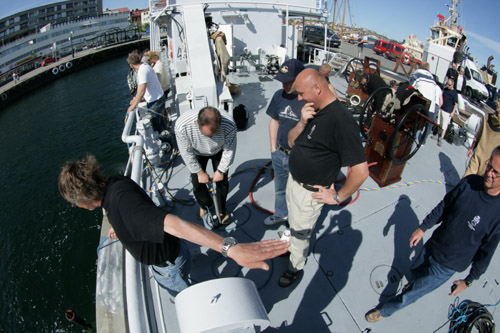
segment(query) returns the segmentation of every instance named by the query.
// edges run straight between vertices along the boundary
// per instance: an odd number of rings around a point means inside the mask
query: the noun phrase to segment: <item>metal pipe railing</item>
[[[136,261],[126,250],[125,253],[125,290],[126,298],[127,318],[130,332],[151,332],[147,318],[147,308],[141,284],[142,280],[140,276],[141,270],[141,264]],[[124,143],[130,144],[134,144],[132,150],[130,159],[132,162],[132,169],[130,177],[140,186],[141,184],[141,176],[143,161],[143,152],[144,138],[139,135],[129,135],[133,125],[137,117],[137,108],[136,111],[129,113],[121,138]]]

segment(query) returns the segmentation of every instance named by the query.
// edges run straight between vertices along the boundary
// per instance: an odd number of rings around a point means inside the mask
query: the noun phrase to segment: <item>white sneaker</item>
[[[287,221],[287,217],[282,217],[282,218],[274,216],[276,215],[271,215],[264,220],[264,224],[268,226],[273,225],[279,223],[285,222]]]

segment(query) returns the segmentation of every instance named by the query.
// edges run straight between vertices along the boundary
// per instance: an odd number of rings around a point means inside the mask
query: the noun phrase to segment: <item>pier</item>
[[[20,76],[17,82],[11,81],[0,87],[0,109],[29,92],[52,81],[64,76],[69,75],[80,70],[112,58],[123,56],[135,49],[141,50],[145,48],[149,47],[149,36],[136,40],[132,41],[100,48],[83,50],[74,55],[70,55],[61,58],[57,61],[46,66],[37,68]]]

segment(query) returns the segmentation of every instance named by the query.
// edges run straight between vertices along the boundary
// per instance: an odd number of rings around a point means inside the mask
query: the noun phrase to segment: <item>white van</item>
[[[427,42],[424,48],[423,61],[427,61],[429,64],[431,73],[436,76],[437,82],[445,84],[444,80],[448,69],[451,65],[455,51],[452,47],[440,45],[428,42]],[[488,98],[489,94],[487,89],[484,84],[480,73],[475,63],[468,59],[464,59],[458,66],[464,66],[464,75],[466,79],[466,86],[463,90],[466,97],[473,97],[481,101]]]
[[[472,97],[477,99],[481,101],[487,99],[488,99],[489,95],[488,91],[483,82],[480,72],[475,63],[468,59],[461,62],[464,69],[464,74],[466,81],[466,87],[462,90],[465,96],[470,98]]]

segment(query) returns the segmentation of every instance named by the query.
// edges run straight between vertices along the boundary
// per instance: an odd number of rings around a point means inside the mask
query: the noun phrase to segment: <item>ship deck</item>
[[[271,322],[268,332],[448,332],[448,309],[456,302],[455,297],[448,296],[452,280],[466,277],[467,272],[458,273],[442,287],[392,316],[377,323],[367,323],[364,317],[365,313],[387,297],[396,293],[405,285],[410,265],[423,246],[412,249],[408,245],[410,236],[425,216],[460,179],[465,170],[466,149],[463,145],[445,143],[440,147],[430,137],[413,158],[407,162],[400,182],[387,189],[381,189],[370,177],[366,180],[356,201],[344,207],[324,207],[311,239],[310,253],[302,276],[289,288],[278,287],[278,279],[288,266],[288,257],[278,257],[269,261],[270,271],[241,269],[232,260],[223,258],[219,253],[191,244],[192,260],[190,279],[193,284],[222,277],[243,277],[254,281]],[[231,73],[229,81],[240,85],[242,92],[234,97],[234,105],[244,104],[249,112],[248,127],[237,134],[238,144],[234,163],[230,169],[230,191],[228,203],[232,223],[214,231],[224,236],[233,236],[241,242],[278,238],[278,232],[285,228],[284,224],[267,227],[262,222],[268,215],[252,205],[249,195],[254,180],[253,198],[258,205],[271,211],[274,206],[274,185],[269,167],[256,179],[260,170],[270,161],[268,129],[269,119],[265,112],[273,93],[282,86],[269,75],[253,73]],[[188,170],[178,156],[167,187],[178,201],[171,212],[187,220],[203,224],[196,216],[199,207],[183,201],[192,195]],[[499,297],[500,271],[497,252],[486,274],[459,296],[459,300],[470,299],[485,304],[495,304]],[[175,332],[179,330],[173,300],[165,290],[158,289],[155,301],[161,301],[166,331]],[[347,89],[345,78],[332,75],[331,80],[342,98]],[[493,307],[488,310],[499,320],[500,316]],[[151,277],[151,287],[156,290],[157,286]],[[429,231],[424,236],[425,241],[433,232]]]

